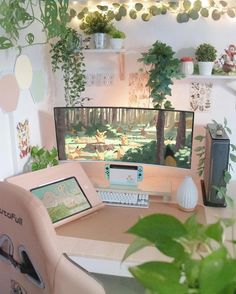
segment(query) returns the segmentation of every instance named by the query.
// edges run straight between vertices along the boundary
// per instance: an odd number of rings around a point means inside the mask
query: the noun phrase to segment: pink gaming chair
[[[40,293],[49,294],[104,294],[105,292],[102,286],[90,276],[82,269],[72,263],[63,255],[56,243],[56,234],[46,209],[41,202],[37,199],[29,192],[18,186],[4,182],[0,182],[0,294],[7,294],[13,293],[20,294],[36,294]]]

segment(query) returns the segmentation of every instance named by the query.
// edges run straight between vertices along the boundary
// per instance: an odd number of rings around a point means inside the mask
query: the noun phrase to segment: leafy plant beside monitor
[[[41,148],[37,146],[32,146],[30,150],[31,160],[31,170],[34,171],[46,168],[52,166],[58,165],[59,164],[58,157],[58,153],[56,148],[54,147],[50,150],[48,150],[43,147]]]
[[[171,47],[157,40],[152,46],[146,53],[142,53],[142,57],[137,60],[142,63],[148,67],[147,70],[149,76],[148,80],[147,85],[150,89],[150,96],[152,99],[155,108],[163,108],[168,109],[173,108],[172,104],[170,100],[168,100],[167,96],[171,96],[171,89],[170,87],[173,83],[173,78],[180,78],[183,76],[180,72],[180,60],[174,57],[175,52],[173,51]]]

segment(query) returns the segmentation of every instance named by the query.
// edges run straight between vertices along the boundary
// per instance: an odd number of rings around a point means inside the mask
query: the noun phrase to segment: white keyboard
[[[102,201],[108,205],[120,206],[125,207],[131,207],[148,208],[149,206],[149,197],[148,193],[140,191],[122,190],[118,190],[102,188],[98,188],[96,189]]]

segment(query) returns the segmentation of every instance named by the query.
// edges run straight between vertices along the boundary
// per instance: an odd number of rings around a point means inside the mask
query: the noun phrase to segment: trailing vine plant
[[[171,89],[170,87],[173,83],[172,78],[180,78],[183,76],[180,72],[180,60],[174,57],[175,52],[173,51],[171,47],[157,40],[152,46],[146,53],[142,53],[142,57],[137,60],[147,66],[148,78],[147,86],[149,87],[150,91],[150,96],[153,100],[154,108],[163,108],[168,109],[173,108],[171,102],[166,97],[171,95]]]
[[[32,0],[3,0],[0,4],[0,27],[3,32],[0,37],[0,50],[12,48],[17,48],[20,54],[25,47],[41,44],[50,44],[52,56],[52,67],[54,71],[60,69],[63,71],[66,106],[73,106],[77,104],[82,104],[84,100],[89,98],[81,98],[80,96],[85,87],[85,69],[80,39],[75,30],[69,27],[69,23],[76,14],[75,10],[69,8],[69,0],[40,0],[36,1]],[[44,36],[42,41],[38,41],[32,31],[33,26],[40,27]],[[75,48],[78,52],[76,57],[74,53]]]
[[[118,21],[127,16],[134,20],[140,17],[144,21],[149,21],[153,17],[164,15],[168,13],[173,13],[176,15],[176,19],[178,23],[185,23],[191,20],[196,20],[200,17],[206,18],[210,17],[216,21],[220,19],[225,15],[229,16],[231,18],[236,18],[236,4],[232,3],[229,3],[229,1],[221,1],[209,0],[208,3],[198,0],[192,1],[188,0],[184,0],[176,1],[171,0],[169,1],[156,1],[150,4],[146,3],[144,4],[140,2],[132,3],[132,7],[127,3],[121,3],[115,2],[110,5],[96,5],[97,10],[102,12],[106,14],[109,19]],[[80,19],[84,19],[87,14],[91,12],[86,6],[78,12],[77,17]],[[94,6],[93,9],[94,12]]]

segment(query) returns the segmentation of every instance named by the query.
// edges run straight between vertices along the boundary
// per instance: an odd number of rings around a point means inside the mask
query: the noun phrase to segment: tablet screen
[[[30,190],[36,197],[42,201],[44,205],[47,209],[50,217],[53,223],[54,223],[91,208],[91,205],[75,177],[71,177],[54,182],[53,182],[37,187]]]

